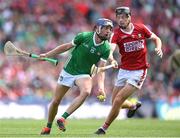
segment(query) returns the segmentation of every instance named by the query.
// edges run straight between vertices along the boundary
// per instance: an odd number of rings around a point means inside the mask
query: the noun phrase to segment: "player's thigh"
[[[66,86],[69,87],[73,87],[74,86],[74,82],[76,78],[76,76],[74,75],[69,74],[69,73],[64,70],[62,70],[59,76],[57,83],[60,85]]]
[[[115,81],[115,86],[117,87],[121,87],[125,86],[127,79],[127,75],[126,70],[122,69],[119,69],[118,74]]]
[[[112,94],[112,104],[114,100],[119,91],[124,87],[122,86],[114,86]]]
[[[124,101],[130,96],[137,90],[139,89],[130,84],[126,83],[126,84],[118,93],[115,98],[119,99],[120,100],[124,100]]]
[[[92,79],[89,75],[89,78],[87,75],[86,77],[78,78],[75,82],[75,83],[78,87],[81,93],[84,92],[88,92],[90,94],[92,87]]]
[[[68,91],[68,93],[79,93],[80,91],[78,87],[76,86],[71,87]]]
[[[141,89],[142,86],[146,77],[147,73],[147,69],[141,69],[143,70],[138,70],[130,71],[129,74],[127,82],[128,83],[134,86],[139,89]]]
[[[65,94],[65,93],[71,88],[63,85],[57,84],[56,88],[53,99],[56,100],[61,100],[62,98]]]

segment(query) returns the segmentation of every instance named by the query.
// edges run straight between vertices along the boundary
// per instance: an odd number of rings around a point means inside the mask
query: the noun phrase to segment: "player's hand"
[[[112,59],[111,64],[116,65],[112,68],[118,68],[118,64],[116,60],[113,60]]]
[[[42,53],[44,54],[40,54],[39,57],[40,60],[45,60],[42,58],[47,58],[48,57],[46,53]]]
[[[101,89],[99,89],[98,92],[97,98],[100,102],[104,102],[106,100],[106,96],[105,92]]]
[[[162,58],[163,54],[162,49],[160,48],[155,48],[155,51],[160,58]]]

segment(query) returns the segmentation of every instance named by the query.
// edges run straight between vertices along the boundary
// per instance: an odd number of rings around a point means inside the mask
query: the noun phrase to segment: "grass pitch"
[[[50,137],[54,138],[61,137],[70,137],[79,138],[77,137],[86,138],[90,138],[117,137],[180,137],[180,121],[168,121],[145,119],[133,119],[121,120],[117,120],[112,124],[108,130],[106,135],[102,136],[98,136],[94,134],[93,134],[99,126],[101,126],[104,120],[90,119],[81,119],[83,120],[70,119],[68,120],[66,128],[66,132],[60,132],[55,124],[53,125],[52,130],[50,135],[46,136],[41,136],[40,133],[42,127],[46,125],[46,121],[32,120],[16,120],[11,119],[7,120],[0,120],[0,137],[7,138],[18,138],[22,137],[31,138],[29,137],[38,138],[44,138]]]

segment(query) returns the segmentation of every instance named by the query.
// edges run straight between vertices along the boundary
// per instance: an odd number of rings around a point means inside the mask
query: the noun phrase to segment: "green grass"
[[[31,137],[46,137],[44,138],[51,137],[83,137],[94,137],[92,138],[99,137],[101,138],[106,137],[180,137],[180,121],[169,121],[155,120],[147,119],[149,120],[141,119],[116,120],[113,124],[112,124],[107,133],[105,136],[97,136],[93,134],[96,130],[103,122],[105,120],[87,119],[81,120],[69,119],[67,123],[67,129],[64,133],[59,131],[55,124],[53,125],[51,133],[49,136],[40,136],[39,134],[42,128],[46,123],[44,119],[44,121],[34,120],[14,120],[8,119],[10,120],[0,120],[0,137],[6,138],[6,137],[10,138],[11,137],[17,138],[22,137],[30,138]]]

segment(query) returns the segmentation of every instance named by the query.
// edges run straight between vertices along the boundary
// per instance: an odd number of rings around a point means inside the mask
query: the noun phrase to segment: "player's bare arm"
[[[104,84],[105,76],[105,72],[101,72],[97,74],[97,78],[98,82],[97,80],[98,84],[98,95],[102,95],[106,97],[106,95],[104,89]],[[102,60],[100,60],[99,63],[99,67],[104,67],[106,65],[106,61]]]
[[[110,64],[114,64],[115,65],[114,68],[118,68],[118,64],[116,60],[114,59],[113,54],[117,46],[115,43],[110,43],[111,49],[111,50],[108,60],[110,63]]]
[[[46,53],[40,55],[40,57],[51,57],[64,52],[67,51],[73,47],[73,46],[71,42],[70,43],[66,43],[58,46],[52,50]]]
[[[153,32],[150,39],[154,40],[156,46],[155,50],[158,56],[162,58],[163,54],[162,49],[162,44],[161,39],[155,34]]]

